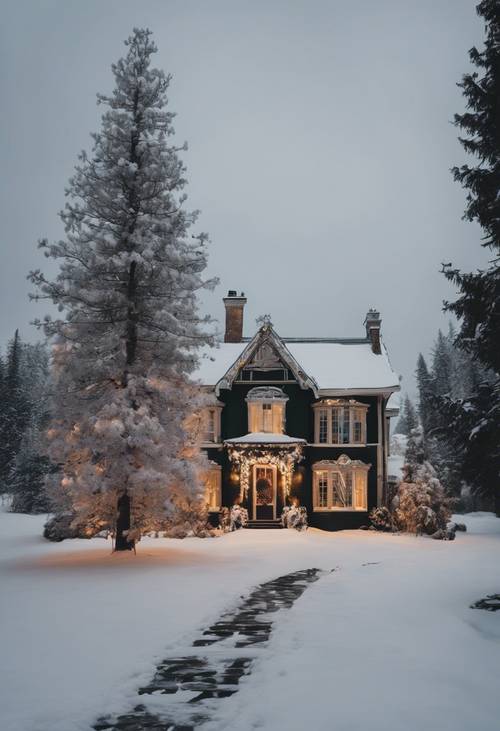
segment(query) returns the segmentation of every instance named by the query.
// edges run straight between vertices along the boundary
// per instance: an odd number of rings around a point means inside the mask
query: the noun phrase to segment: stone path
[[[138,690],[138,696],[149,696],[149,703],[137,703],[132,711],[118,716],[101,718],[94,725],[95,731],[192,731],[211,719],[221,699],[237,693],[240,679],[251,672],[253,662],[258,656],[258,651],[268,642],[273,626],[273,619],[269,615],[291,607],[302,594],[310,583],[317,581],[321,573],[319,569],[308,569],[288,574],[260,585],[231,612],[225,614],[201,634],[191,645],[197,650],[179,656],[166,658],[158,665],[154,676],[149,683]],[[161,711],[155,708],[161,704]]]
[[[500,594],[493,594],[479,600],[472,604],[470,608],[475,608],[484,609],[488,611],[500,611]]]

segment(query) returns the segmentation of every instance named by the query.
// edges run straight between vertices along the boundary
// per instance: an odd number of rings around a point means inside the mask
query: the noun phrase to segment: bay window
[[[366,417],[368,406],[352,400],[325,400],[314,404],[315,416],[315,430],[314,441],[318,444],[334,444],[345,445],[366,444]]]
[[[367,477],[370,465],[357,460],[352,460],[346,455],[341,455],[338,460],[324,460],[313,465],[313,480],[314,484],[313,497],[313,506],[315,511],[354,510],[367,511]]]

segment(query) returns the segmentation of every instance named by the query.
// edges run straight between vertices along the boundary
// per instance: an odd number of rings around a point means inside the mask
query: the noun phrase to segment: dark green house
[[[211,402],[204,412],[203,448],[207,451],[211,466],[207,480],[210,510],[215,523],[221,507],[240,503],[247,508],[251,521],[270,521],[279,519],[283,507],[294,499],[307,509],[309,525],[328,530],[355,528],[367,523],[367,512],[383,502],[387,484],[389,420],[398,410],[387,405],[391,395],[400,389],[399,380],[392,368],[380,332],[381,320],[378,312],[370,309],[365,320],[366,333],[363,337],[345,339],[280,337],[266,317],[253,337],[243,337],[244,296],[230,290],[224,301],[226,312],[226,328],[224,342],[204,355],[195,377],[207,391]]]

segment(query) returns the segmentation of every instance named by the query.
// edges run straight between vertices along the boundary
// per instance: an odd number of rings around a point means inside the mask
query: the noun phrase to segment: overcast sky
[[[438,327],[447,327],[448,317],[441,313],[442,300],[455,295],[439,271],[442,260],[470,269],[486,261],[478,245],[480,230],[460,220],[466,196],[448,169],[464,159],[451,118],[464,104],[456,83],[469,67],[467,49],[482,42],[483,28],[475,12],[476,0],[251,0],[2,0],[0,37],[1,273],[0,343],[4,344],[18,326],[24,339],[37,339],[29,321],[47,308],[28,302],[27,270],[48,265],[36,247],[38,237],[59,238],[63,231],[57,214],[64,204],[64,189],[81,148],[90,149],[90,132],[99,128],[100,112],[94,95],[112,90],[111,63],[124,54],[123,41],[135,26],[150,26],[159,49],[155,63],[173,75],[169,97],[179,143],[188,140],[188,204],[202,211],[198,227],[211,235],[210,272],[222,280],[214,294],[206,297],[203,305],[223,322],[222,296],[231,288],[247,293],[246,334],[254,334],[256,316],[269,312],[278,333],[291,336],[361,336],[366,309],[379,307],[383,320],[382,328],[394,368],[404,376],[403,387],[413,391],[413,373],[418,352],[428,353]]]

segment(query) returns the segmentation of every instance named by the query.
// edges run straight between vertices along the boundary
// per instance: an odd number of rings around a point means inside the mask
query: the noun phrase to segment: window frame
[[[215,404],[211,404],[205,407],[204,407],[201,413],[201,445],[213,445],[220,444],[221,436],[221,417],[222,405]],[[213,413],[213,440],[208,438],[211,430],[208,429],[209,417],[209,413]]]
[[[251,389],[248,393],[246,399],[247,404],[248,428],[248,433],[255,433],[284,434],[286,427],[286,404],[288,400],[288,396],[280,389],[275,387],[262,386]]]
[[[338,447],[353,446],[367,446],[367,419],[368,405],[352,400],[323,400],[313,404],[314,414],[314,444],[322,446],[334,446]],[[356,427],[360,423],[360,439],[355,439]],[[347,423],[348,439],[344,442]],[[337,440],[333,441],[336,434]]]
[[[222,505],[222,470],[221,466],[215,463],[211,463],[209,469],[205,472],[206,502],[208,512],[220,512]],[[216,504],[211,506],[211,498],[212,492],[215,492],[216,500]],[[215,477],[215,485],[211,485],[210,482]]]
[[[313,512],[368,512],[368,473],[371,466],[358,460],[352,460],[346,455],[341,455],[338,460],[323,460],[312,465],[313,473]],[[338,505],[333,495],[338,494],[339,478],[344,487],[350,494],[350,504]]]

